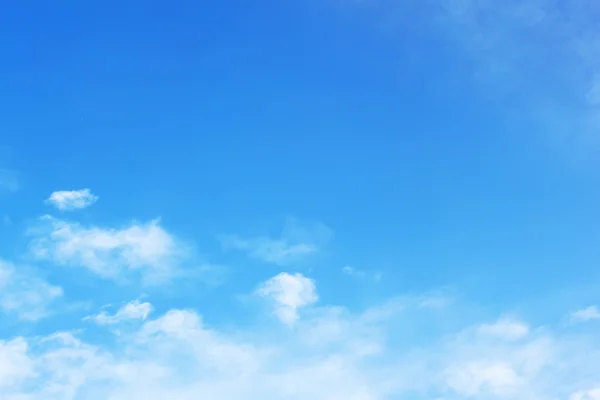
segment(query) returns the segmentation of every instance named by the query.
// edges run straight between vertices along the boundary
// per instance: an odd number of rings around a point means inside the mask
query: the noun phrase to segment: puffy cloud
[[[86,189],[67,191],[54,191],[46,201],[48,203],[63,211],[68,211],[86,208],[92,205],[98,200],[98,196],[94,195],[91,190],[86,188]]]
[[[298,318],[298,309],[314,303],[318,300],[318,296],[316,292],[316,287],[313,281],[298,273],[295,274],[281,273],[265,282],[258,290],[257,293],[262,296],[271,298],[275,305],[275,313],[282,322],[290,326],[294,324]]]
[[[148,280],[161,280],[174,274],[179,262],[186,256],[186,249],[179,241],[160,226],[157,219],[144,224],[134,224],[118,229],[93,226],[86,227],[74,222],[63,221],[46,215],[42,220],[42,227],[32,231],[33,239],[31,245],[32,254],[39,259],[48,260],[58,265],[83,267],[104,278],[118,279],[138,271]]]
[[[146,320],[153,308],[149,302],[140,302],[139,299],[126,304],[122,307],[114,314],[110,315],[105,311],[93,316],[86,317],[85,320],[90,320],[100,325],[109,325],[131,320]]]
[[[14,314],[18,319],[33,321],[37,320],[47,315],[49,311],[49,305],[63,294],[61,288],[50,284],[22,268],[18,268],[14,265],[5,261],[0,260],[0,310],[9,314]]]

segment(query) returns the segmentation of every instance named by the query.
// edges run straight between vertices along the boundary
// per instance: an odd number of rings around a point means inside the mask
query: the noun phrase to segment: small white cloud
[[[600,310],[597,306],[593,305],[581,310],[576,311],[571,314],[571,320],[576,323],[583,322],[600,319]]]
[[[503,318],[492,324],[483,324],[479,326],[478,333],[485,336],[491,336],[509,340],[514,340],[522,338],[528,335],[529,331],[529,327],[523,323],[506,318]]]
[[[62,296],[63,293],[61,288],[50,284],[26,272],[19,271],[13,264],[0,260],[0,310],[6,313],[11,313],[16,315],[20,320],[34,321],[44,317],[48,314],[48,308],[51,302]]]
[[[34,238],[31,243],[31,252],[36,258],[48,260],[58,265],[83,267],[102,277],[116,279],[135,271],[141,272],[147,279],[159,279],[171,276],[175,271],[178,264],[186,254],[184,247],[171,235],[160,226],[157,219],[144,224],[132,224],[120,229],[97,227],[98,226],[85,227],[77,223],[73,223],[46,216],[41,219],[42,228],[32,232]]]
[[[119,323],[130,320],[137,320],[142,321],[146,320],[153,309],[152,305],[148,302],[140,302],[139,300],[135,300],[121,307],[115,314],[111,315],[104,311],[96,315],[87,317],[83,320],[90,320],[100,325],[110,325]]]
[[[375,282],[380,282],[384,274],[380,271],[377,271],[370,273],[366,271],[357,269],[353,267],[349,266],[342,267],[342,272],[346,275],[353,278],[361,280],[366,279],[371,280]]]
[[[95,203],[99,198],[91,192],[91,190],[86,188],[86,189],[67,191],[54,191],[46,201],[47,203],[52,205],[62,211],[69,211],[86,208]]]
[[[298,273],[295,274],[281,273],[267,281],[258,289],[257,293],[261,296],[271,298],[275,304],[275,313],[280,320],[285,324],[291,326],[298,320],[298,309],[314,303],[318,300],[318,296],[316,292],[316,287],[314,281]]]
[[[354,268],[349,266],[346,266],[342,268],[342,272],[347,275],[350,276],[358,278],[365,278],[366,276],[366,272],[361,270],[358,270]]]

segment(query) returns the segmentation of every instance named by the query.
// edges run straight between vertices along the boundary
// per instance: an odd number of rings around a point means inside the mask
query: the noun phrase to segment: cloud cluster
[[[131,398],[193,400],[200,399],[262,399],[385,400],[397,398],[463,400],[597,400],[600,387],[600,339],[589,331],[573,330],[568,326],[533,326],[525,320],[510,315],[484,321],[460,318],[461,312],[454,300],[442,292],[408,296],[397,295],[367,309],[350,309],[341,304],[321,304],[316,280],[299,272],[281,272],[259,284],[253,295],[271,308],[272,318],[259,318],[254,324],[219,326],[205,320],[199,308],[161,307],[148,301],[132,300],[111,313],[105,309],[83,319],[90,323],[81,325],[62,319],[65,329],[49,334],[19,334],[0,339],[0,397],[7,400],[127,400]],[[54,266],[81,267],[98,276],[116,279],[133,271],[168,276],[176,268],[183,246],[156,221],[145,224],[131,224],[120,229],[92,226],[46,217],[30,233],[32,255]],[[35,271],[0,260],[0,311],[28,324],[47,316],[52,303],[63,297],[63,290],[38,277]],[[319,242],[314,230],[292,229],[283,236],[292,243]],[[412,342],[402,335],[417,323],[439,327]],[[596,319],[597,310],[594,306],[571,314],[579,322]],[[440,322],[449,318],[461,320],[460,327],[446,327]]]
[[[343,309],[320,306],[312,314],[297,321],[298,330],[279,330],[272,326],[257,330],[232,332],[211,328],[195,310],[172,309],[153,319],[139,318],[136,329],[120,334],[117,346],[106,347],[65,332],[46,337],[16,338],[0,343],[0,389],[7,399],[31,400],[41,398],[61,400],[97,400],[109,398],[115,400],[132,398],[194,400],[199,398],[238,399],[277,399],[374,400],[400,398],[567,400],[596,399],[600,378],[596,365],[600,353],[598,341],[583,337],[570,338],[563,334],[538,328],[531,329],[519,321],[519,335],[506,319],[468,327],[440,338],[426,347],[398,350],[387,343],[394,335],[393,316],[376,308],[355,314]],[[408,306],[399,313],[411,313],[416,311]],[[343,327],[340,331],[325,327],[332,325]]]

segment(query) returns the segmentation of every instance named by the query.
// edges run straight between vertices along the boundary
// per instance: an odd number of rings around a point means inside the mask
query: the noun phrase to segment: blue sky
[[[432,1],[316,1],[175,3],[134,1],[93,3],[67,0],[56,4],[11,2],[0,15],[0,279],[0,398],[9,400],[236,399],[412,400],[439,399],[600,400],[600,269],[600,208],[600,52],[599,7],[591,1],[568,4],[554,0],[497,1],[453,0],[442,6]]]

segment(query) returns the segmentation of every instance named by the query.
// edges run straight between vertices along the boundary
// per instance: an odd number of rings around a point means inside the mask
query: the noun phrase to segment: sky
[[[600,73],[600,6],[593,1],[518,0],[434,0],[191,1],[20,2],[8,0],[0,16],[0,400],[253,399],[392,400],[600,400]]]

